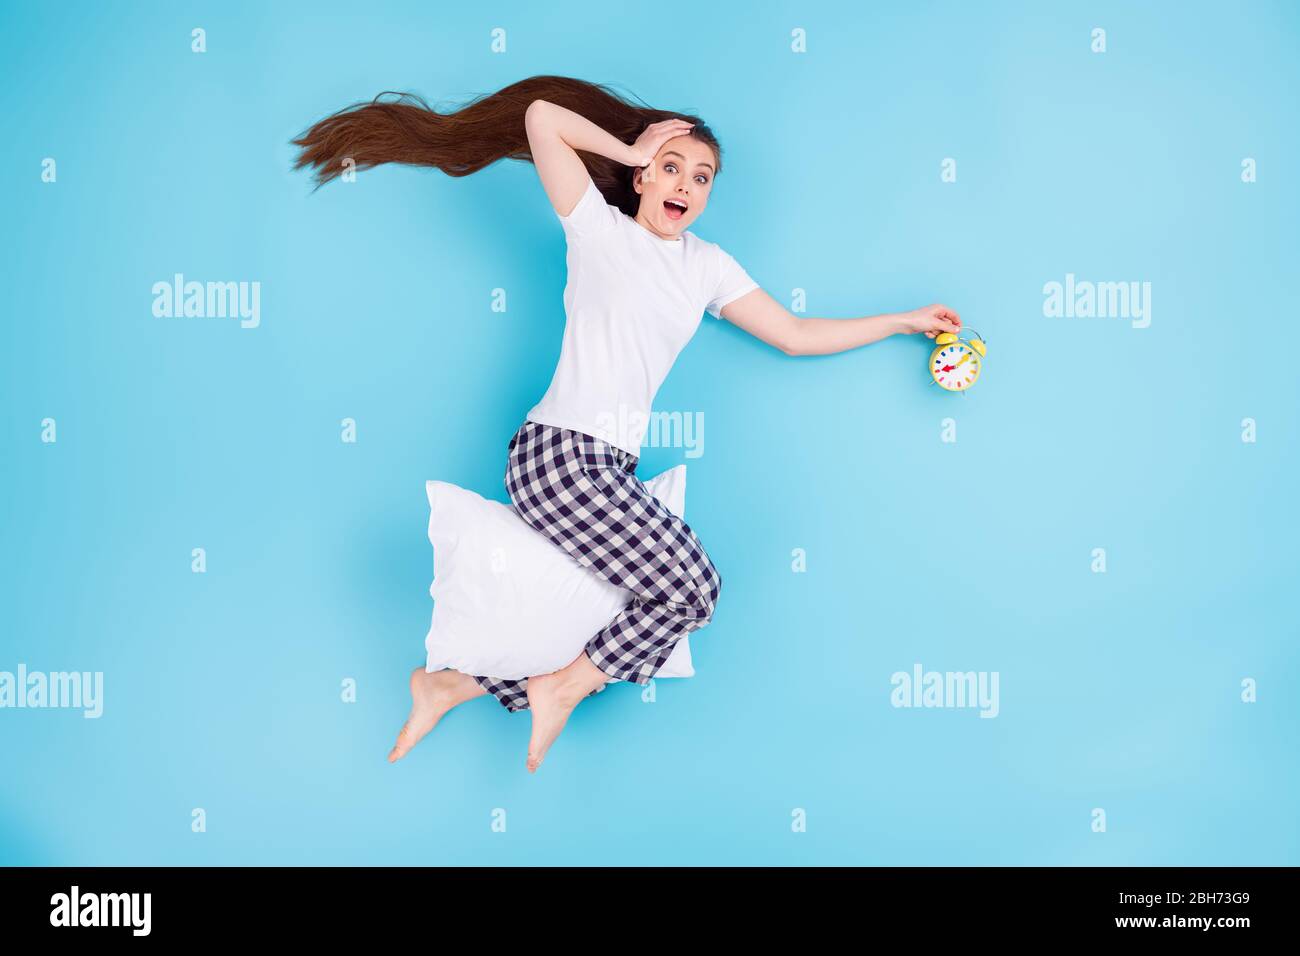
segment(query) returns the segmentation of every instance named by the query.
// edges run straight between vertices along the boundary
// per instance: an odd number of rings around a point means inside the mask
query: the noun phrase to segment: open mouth
[[[687,210],[687,206],[684,202],[674,199],[669,199],[664,201],[663,205],[667,216],[673,220],[681,219]]]

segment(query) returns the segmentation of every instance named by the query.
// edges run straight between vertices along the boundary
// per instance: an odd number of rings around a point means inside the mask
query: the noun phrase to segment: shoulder
[[[703,238],[688,230],[683,235],[691,245],[697,257],[706,261],[711,265],[721,270],[729,268],[736,264],[735,258],[719,243]]]
[[[683,240],[695,254],[699,258],[711,261],[719,260],[725,253],[721,246],[717,243],[702,237],[688,229],[682,233]]]
[[[588,176],[586,187],[580,199],[568,215],[557,215],[566,234],[571,237],[586,237],[600,234],[621,225],[620,219],[625,218],[617,206],[609,204],[592,179]]]

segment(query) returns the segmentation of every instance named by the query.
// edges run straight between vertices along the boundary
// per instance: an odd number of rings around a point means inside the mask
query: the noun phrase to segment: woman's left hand
[[[904,327],[906,332],[910,334],[921,332],[932,339],[941,332],[959,333],[961,326],[961,320],[957,312],[943,304],[933,304],[904,314]]]
[[[640,134],[630,148],[632,156],[631,165],[643,168],[643,181],[654,182],[654,160],[662,146],[669,140],[689,133],[694,124],[678,118],[674,118],[650,124]]]

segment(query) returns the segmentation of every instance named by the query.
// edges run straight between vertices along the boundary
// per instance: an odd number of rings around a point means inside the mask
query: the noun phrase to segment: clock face
[[[932,375],[937,383],[948,391],[961,391],[971,386],[978,380],[981,366],[980,356],[965,343],[955,342],[942,348],[934,354],[931,366]]]

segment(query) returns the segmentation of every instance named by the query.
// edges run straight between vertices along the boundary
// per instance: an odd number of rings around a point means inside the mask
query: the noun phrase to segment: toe
[[[404,756],[411,748],[412,744],[410,740],[409,725],[403,727],[399,734],[396,742],[389,755],[389,762],[394,762]]]

